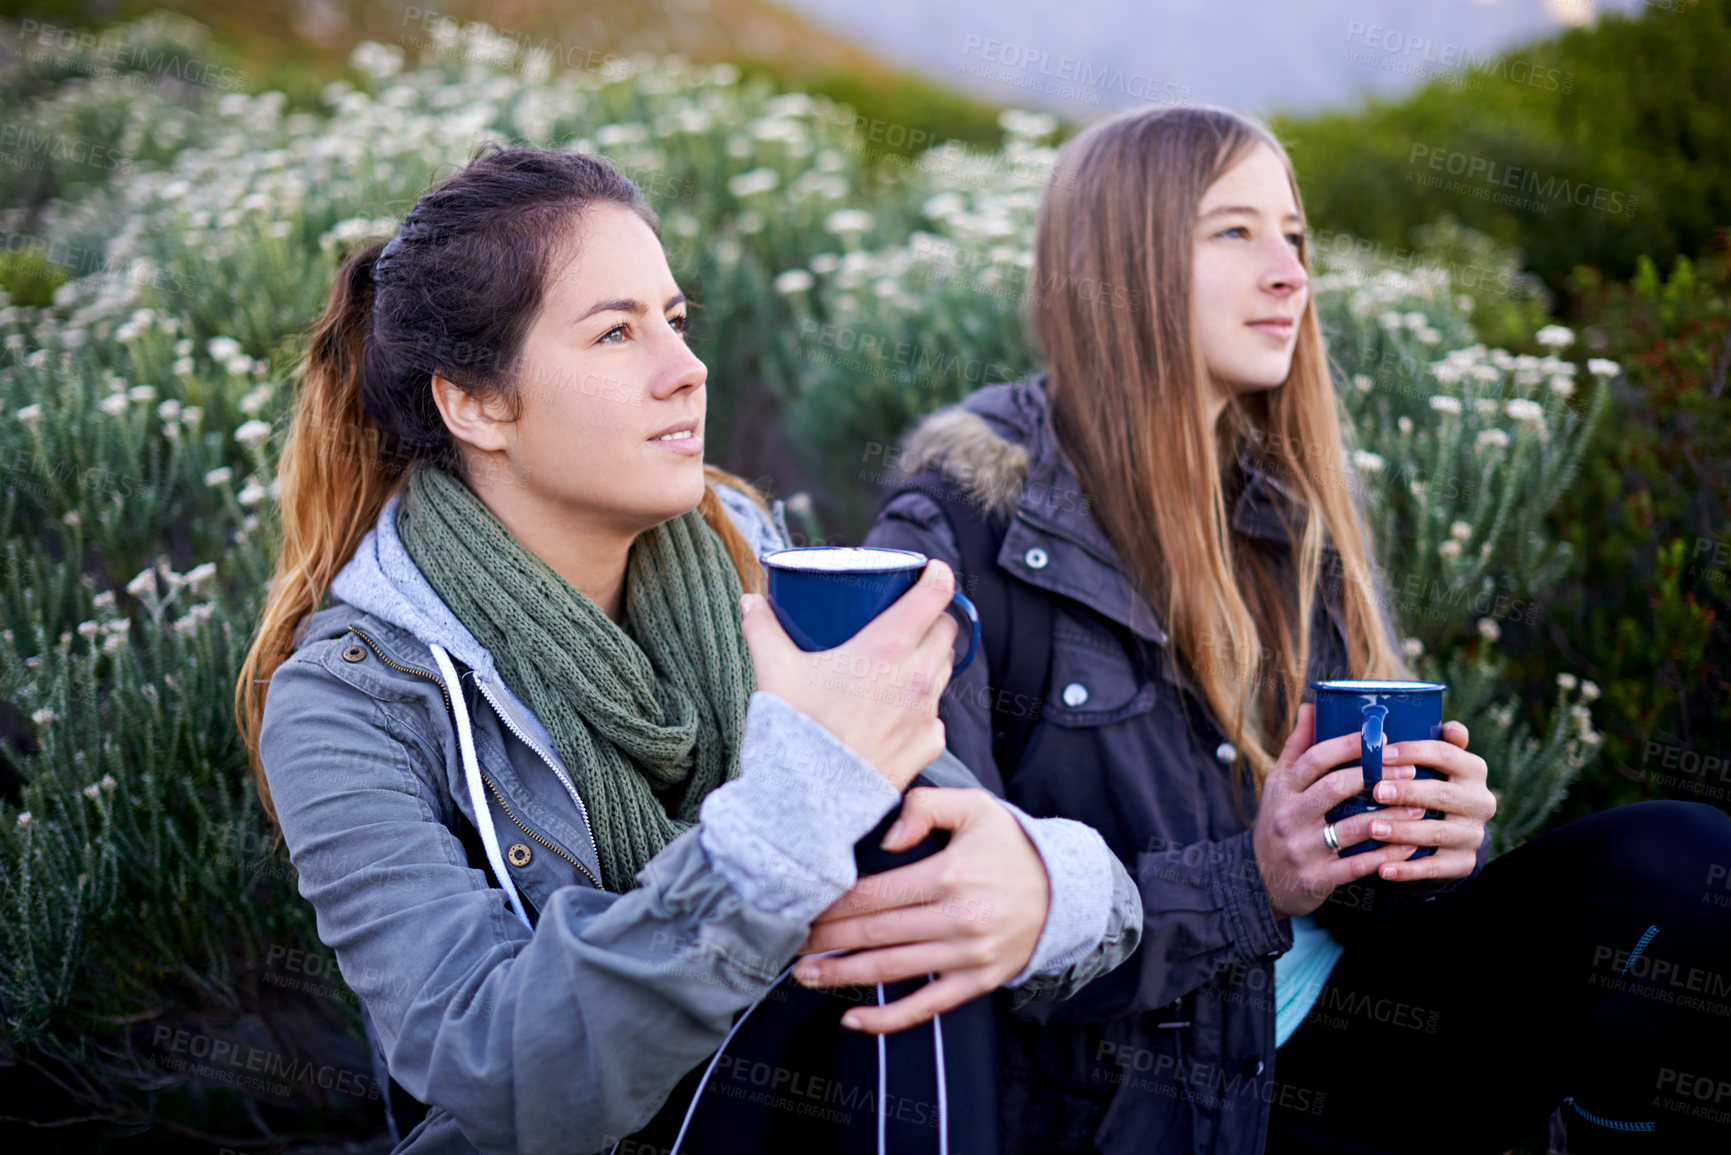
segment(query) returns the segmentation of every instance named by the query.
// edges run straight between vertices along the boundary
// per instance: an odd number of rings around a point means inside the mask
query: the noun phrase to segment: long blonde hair
[[[303,619],[322,606],[331,584],[417,461],[463,476],[462,459],[432,400],[431,377],[435,371],[472,392],[519,402],[514,373],[528,328],[539,309],[549,266],[565,242],[571,216],[600,201],[624,205],[658,230],[658,221],[630,181],[599,158],[554,150],[486,144],[464,168],[426,192],[405,220],[394,249],[377,240],[348,258],[337,274],[324,314],[313,327],[300,365],[290,431],[278,471],[280,540],[267,598],[235,691],[235,718],[248,752],[252,777],[267,814],[276,817],[258,748],[269,679],[296,648]],[[718,483],[734,486],[765,507],[753,485],[714,466],[705,466],[706,487],[698,510],[720,537],[746,591],[762,592],[765,578],[753,551],[714,491]]]
[[[1129,576],[1161,615],[1171,646],[1248,768],[1258,795],[1296,718],[1310,664],[1310,624],[1321,573],[1324,530],[1339,550],[1349,660],[1353,677],[1411,677],[1383,628],[1369,565],[1374,551],[1366,519],[1353,500],[1338,411],[1313,298],[1300,318],[1291,372],[1282,386],[1233,399],[1214,430],[1208,429],[1210,379],[1196,341],[1189,306],[1195,216],[1207,188],[1258,144],[1270,146],[1282,161],[1297,201],[1297,184],[1284,148],[1266,128],[1234,113],[1202,106],[1132,110],[1090,126],[1064,146],[1045,188],[1037,218],[1033,268],[1023,305],[1036,343],[1046,359],[1055,430]],[[1260,442],[1273,473],[1307,504],[1293,533],[1297,604],[1263,550],[1232,530],[1223,470],[1249,441]]]

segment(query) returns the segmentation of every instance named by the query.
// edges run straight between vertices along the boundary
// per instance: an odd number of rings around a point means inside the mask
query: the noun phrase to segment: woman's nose
[[[1278,253],[1271,268],[1268,273],[1266,282],[1271,289],[1291,291],[1305,287],[1308,282],[1308,273],[1297,252],[1282,238]]]
[[[699,359],[680,335],[670,331],[666,339],[662,361],[655,376],[657,383],[655,393],[661,396],[669,396],[680,390],[699,387],[706,383],[707,367],[703,361]]]

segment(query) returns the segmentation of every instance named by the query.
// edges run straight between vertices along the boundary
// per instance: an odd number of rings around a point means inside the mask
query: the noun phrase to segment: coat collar
[[[985,413],[1021,441],[1028,454],[1026,481],[1015,503],[1012,518],[997,559],[1001,567],[1027,583],[1082,602],[1149,641],[1164,645],[1169,636],[1151,605],[1131,582],[1119,555],[1094,515],[1090,502],[1056,437],[1042,374],[1032,381],[1008,387],[986,398]],[[1232,526],[1241,532],[1291,549],[1290,525],[1295,524],[1307,503],[1259,465],[1253,451],[1247,446],[1235,460],[1244,480],[1231,514]]]

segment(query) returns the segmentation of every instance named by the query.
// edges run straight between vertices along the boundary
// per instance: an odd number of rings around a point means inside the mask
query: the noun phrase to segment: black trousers
[[[1703,803],[1652,801],[1616,808],[1548,832],[1490,862],[1477,880],[1432,917],[1348,947],[1303,1023],[1276,1055],[1277,1081],[1324,1093],[1322,1109],[1303,1115],[1274,1104],[1267,1150],[1272,1153],[1326,1151],[1503,1153],[1525,1136],[1541,1134],[1551,1110],[1563,1103],[1571,1155],[1599,1152],[1731,1152],[1731,816]]]

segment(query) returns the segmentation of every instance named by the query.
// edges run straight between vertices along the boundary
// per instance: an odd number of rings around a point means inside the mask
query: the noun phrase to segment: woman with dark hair
[[[467,166],[422,195],[396,235],[347,259],[311,340],[280,474],[282,548],[235,702],[261,796],[279,826],[319,924],[411,1115],[422,1115],[400,1150],[507,1151],[784,1148],[796,1133],[832,1149],[979,1150],[994,1118],[946,1120],[946,1082],[991,1086],[947,1057],[939,1013],[953,1015],[951,1048],[982,1043],[963,1012],[984,993],[1008,985],[1016,999],[1064,997],[1133,950],[1141,921],[1134,884],[1097,835],[1074,821],[1030,819],[989,795],[945,750],[935,702],[951,671],[953,577],[943,564],[823,663],[821,679],[762,602],[759,553],[787,544],[780,519],[744,481],[702,463],[706,369],[685,343],[686,308],[639,190],[600,159],[554,150],[486,145]],[[795,958],[815,916],[836,902],[879,851],[905,851],[932,831],[942,916],[924,923],[918,966],[888,962],[882,982],[908,981],[908,997],[857,1007],[794,987],[758,1016],[791,1032],[774,1090],[798,1101],[749,1109],[737,1095],[699,1112],[696,1094],[711,1073],[736,1092],[719,1050]],[[832,1110],[834,1081],[810,1056],[846,1052],[876,1063],[870,1100],[849,1093],[850,1124]],[[906,1142],[895,1056],[938,1077],[936,1110]],[[895,667],[906,674],[899,698],[854,672]],[[882,1038],[931,1021],[911,1052]]]
[[[1222,109],[1178,107],[1129,111],[1089,127],[1063,147],[1040,203],[1026,309],[1047,369],[1025,383],[989,386],[920,424],[901,458],[910,478],[886,503],[865,544],[914,549],[953,564],[982,612],[982,651],[940,703],[950,748],[992,789],[1034,814],[1073,817],[1095,826],[1138,879],[1146,922],[1139,955],[1070,1000],[1004,1014],[1004,1147],[1027,1152],[1271,1151],[1504,1152],[1566,1101],[1570,1150],[1727,1150],[1731,1117],[1731,921],[1703,898],[1731,858],[1731,817],[1701,803],[1647,802],[1596,815],[1543,835],[1485,866],[1495,800],[1462,724],[1448,721],[1437,738],[1386,746],[1377,800],[1393,806],[1329,824],[1327,812],[1363,789],[1359,733],[1315,743],[1310,679],[1410,679],[1377,579],[1360,482],[1350,468],[1310,284],[1301,204],[1288,156],[1266,128]],[[823,917],[810,950],[895,941],[894,924]],[[870,958],[825,963],[838,982],[869,979]]]

